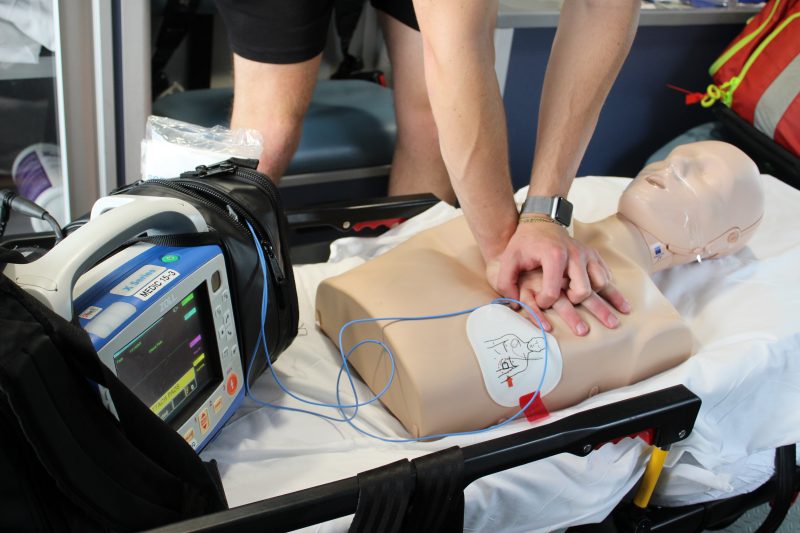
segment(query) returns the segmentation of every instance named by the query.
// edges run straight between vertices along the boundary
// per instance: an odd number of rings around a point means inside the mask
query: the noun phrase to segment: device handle
[[[193,205],[175,198],[119,195],[114,197],[101,199],[93,210],[91,221],[72,233],[39,259],[27,264],[9,264],[4,272],[20,286],[61,316],[70,320],[73,314],[72,290],[77,279],[104,257],[129,240],[145,232],[153,234],[204,232],[209,230],[200,212]]]

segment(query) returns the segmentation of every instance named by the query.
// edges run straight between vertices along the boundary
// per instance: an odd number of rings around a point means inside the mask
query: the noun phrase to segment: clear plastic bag
[[[233,157],[259,159],[263,144],[261,134],[255,129],[237,129],[233,130],[219,126],[208,128],[164,117],[150,116],[147,121],[145,138],[142,142],[141,153],[141,172],[143,179],[164,178],[176,177],[187,170],[191,170],[200,165],[209,165]]]

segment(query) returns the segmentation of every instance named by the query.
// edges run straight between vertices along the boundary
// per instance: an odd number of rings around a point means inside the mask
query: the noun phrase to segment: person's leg
[[[234,97],[231,124],[231,128],[251,128],[259,130],[263,136],[264,146],[258,169],[277,182],[284,173],[299,143],[304,115],[310,103],[331,16],[333,0],[216,0],[217,7],[225,24],[230,45],[234,53]]]
[[[277,182],[283,175],[299,144],[303,118],[308,108],[316,81],[316,77],[320,61],[320,55],[304,62],[291,64],[275,64],[252,61],[234,53],[234,97],[231,121],[231,128],[252,128],[261,131],[264,145],[258,169]]]
[[[389,185],[389,195],[398,195],[431,192],[441,199],[454,204],[456,199],[440,152],[438,135],[426,89],[423,64],[423,51],[420,33],[386,13],[379,11],[379,18],[387,45],[392,66],[394,95],[397,125],[397,141],[392,166]]]

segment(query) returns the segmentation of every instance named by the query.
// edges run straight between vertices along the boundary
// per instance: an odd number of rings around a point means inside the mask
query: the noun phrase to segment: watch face
[[[571,222],[573,206],[570,202],[562,198],[558,197],[554,199],[557,203],[555,220],[565,226],[569,226]]]

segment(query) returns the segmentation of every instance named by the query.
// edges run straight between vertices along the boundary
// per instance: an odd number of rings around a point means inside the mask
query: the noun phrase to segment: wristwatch
[[[569,201],[562,197],[558,196],[548,197],[550,196],[528,196],[523,205],[520,214],[542,214],[548,216],[558,223],[565,227],[569,227],[571,223],[573,206]]]

